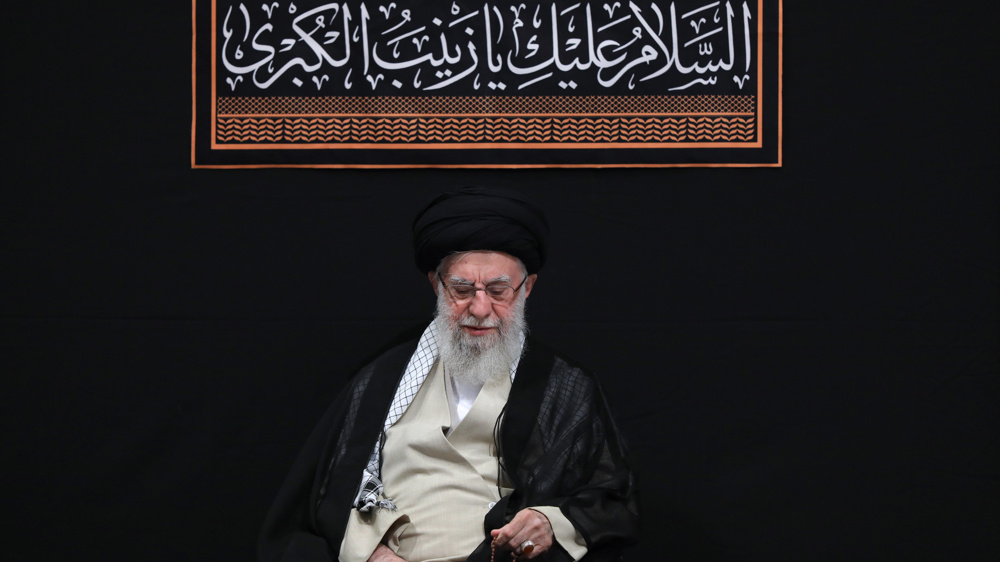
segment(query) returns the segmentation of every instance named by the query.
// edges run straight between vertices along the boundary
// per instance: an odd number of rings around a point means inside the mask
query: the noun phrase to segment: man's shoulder
[[[526,340],[526,354],[537,357],[531,363],[537,366],[542,365],[547,365],[545,376],[554,381],[564,384],[575,385],[585,385],[595,389],[599,388],[598,378],[592,370],[574,358],[561,351],[558,351],[530,336]]]
[[[348,385],[354,387],[365,387],[372,378],[389,378],[396,380],[401,375],[417,346],[420,334],[426,326],[418,326],[401,332],[368,355],[351,371],[352,375]]]
[[[574,433],[595,428],[592,423],[580,424],[581,420],[590,420],[596,423],[607,418],[606,400],[602,386],[594,372],[573,358],[532,338],[526,341],[526,349],[511,389],[509,400],[518,405],[519,421],[511,422],[516,434],[525,435],[539,425],[545,427],[555,435]]]

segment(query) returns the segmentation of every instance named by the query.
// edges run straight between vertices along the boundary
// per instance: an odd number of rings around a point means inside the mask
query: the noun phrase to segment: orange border
[[[196,94],[197,74],[197,25],[196,8],[197,0],[192,0],[192,106],[191,129],[191,167],[194,168],[198,167],[195,157],[196,152],[196,133],[197,111],[197,98]]]
[[[778,157],[777,166],[782,167],[783,143],[783,32],[784,28],[783,23],[783,0],[778,0],[778,64],[777,73],[778,100],[777,107],[778,117],[777,121],[778,133],[777,145]]]
[[[724,163],[716,164],[694,163],[642,164],[428,164],[277,164],[243,165],[198,165],[195,159],[196,150],[197,86],[197,0],[192,0],[192,109],[191,168],[237,169],[242,168],[343,168],[372,169],[447,168],[457,169],[466,168],[522,169],[545,168],[657,168],[678,167],[781,167],[783,162],[783,0],[777,0],[778,20],[777,117],[777,163]],[[758,105],[757,112],[759,141],[752,144],[710,143],[594,143],[571,146],[550,143],[480,144],[473,145],[452,143],[416,146],[352,144],[318,145],[265,145],[243,146],[218,145],[215,140],[217,113],[216,103],[212,103],[211,146],[212,150],[255,149],[338,149],[353,148],[407,150],[418,149],[491,149],[543,148],[564,149],[635,148],[763,148],[764,31],[764,0],[758,0]],[[215,52],[217,48],[216,27],[216,0],[212,0],[212,44],[211,49],[212,101],[217,99]],[[545,116],[556,116],[564,114],[538,114]],[[597,116],[605,114],[586,114]]]

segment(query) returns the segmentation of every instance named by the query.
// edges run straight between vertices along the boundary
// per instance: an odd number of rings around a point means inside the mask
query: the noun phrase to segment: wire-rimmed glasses
[[[439,280],[452,299],[458,302],[464,302],[473,299],[478,291],[483,291],[489,299],[495,303],[505,303],[510,301],[515,293],[522,287],[527,279],[526,276],[517,287],[512,287],[509,283],[503,282],[496,282],[485,285],[483,288],[477,288],[473,283],[456,283],[450,284],[445,281],[439,272],[438,274]]]

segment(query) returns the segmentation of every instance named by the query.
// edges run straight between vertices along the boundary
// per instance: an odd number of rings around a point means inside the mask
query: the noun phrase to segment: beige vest
[[[509,377],[500,377],[484,386],[464,419],[453,429],[443,370],[439,361],[434,367],[404,415],[386,433],[382,472],[386,496],[396,504],[398,512],[381,510],[367,517],[353,510],[340,552],[342,562],[365,560],[383,538],[403,558],[412,562],[460,562],[483,540],[483,519],[493,504],[510,489],[497,489],[498,465],[492,435],[496,421],[506,401],[511,385]]]

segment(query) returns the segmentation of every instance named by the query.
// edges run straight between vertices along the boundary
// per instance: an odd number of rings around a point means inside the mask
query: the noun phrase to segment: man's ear
[[[439,283],[437,277],[436,271],[428,271],[428,277],[429,281],[436,296],[438,293],[438,287]]]
[[[529,296],[534,284],[537,279],[537,274],[530,274],[526,279],[524,283],[525,297],[526,298]]]

